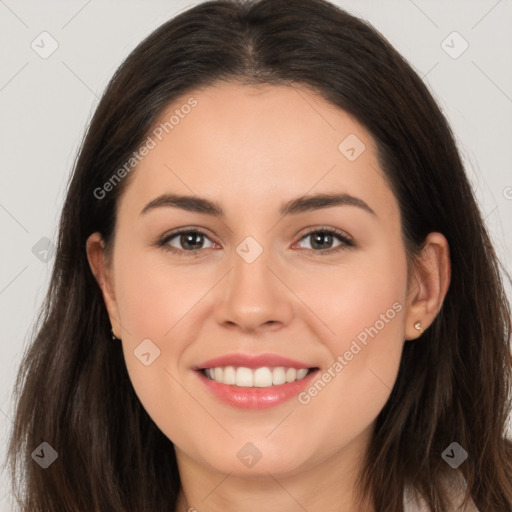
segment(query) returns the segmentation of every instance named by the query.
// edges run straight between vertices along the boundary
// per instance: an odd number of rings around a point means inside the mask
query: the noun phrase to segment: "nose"
[[[265,249],[256,260],[249,263],[235,252],[233,256],[233,268],[226,276],[219,290],[220,294],[217,303],[215,314],[218,323],[232,329],[238,329],[244,332],[274,331],[289,323],[293,315],[293,294],[286,284],[286,277],[281,267],[276,266],[275,261],[271,256],[270,250]]]

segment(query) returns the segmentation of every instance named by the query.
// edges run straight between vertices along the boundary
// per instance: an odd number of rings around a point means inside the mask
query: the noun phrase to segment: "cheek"
[[[350,348],[351,341],[358,338],[362,343],[373,335],[392,340],[397,339],[401,342],[401,333],[403,329],[403,317],[398,313],[405,308],[405,300],[407,288],[407,270],[406,257],[400,243],[392,244],[376,244],[372,250],[352,252],[340,264],[327,267],[319,265],[307,272],[307,281],[297,273],[297,279],[303,281],[294,283],[300,291],[300,296],[328,329],[324,330],[325,338],[333,354],[341,354]]]
[[[130,254],[120,246],[120,257],[116,264],[115,289],[120,319],[123,329],[123,348],[126,365],[137,394],[150,414],[155,410],[162,406],[162,393],[157,391],[164,389],[172,393],[180,357],[186,348],[186,336],[177,336],[187,324],[193,304],[197,302],[199,291],[192,286],[187,286],[187,281],[183,274],[163,265],[141,252],[137,254]]]
[[[322,318],[331,329],[331,346],[338,346],[338,352],[348,348],[347,342],[357,339],[363,344],[369,339],[377,336],[392,339],[403,330],[403,322],[402,315],[398,314],[404,309],[405,280],[397,276],[395,280],[392,275],[373,275],[369,272],[364,275],[358,276],[353,273],[349,278],[344,276],[336,293],[331,292],[330,299],[321,304]],[[334,276],[328,284],[332,287],[336,282]]]
[[[374,420],[385,405],[397,376],[404,340],[404,324],[407,275],[405,253],[393,249],[378,256],[370,255],[367,261],[361,258],[358,265],[353,265],[330,274],[330,279],[316,280],[315,296],[324,298],[317,302],[319,314],[323,322],[329,326],[331,332],[322,338],[332,357],[332,363],[318,377],[299,399],[311,411],[322,411],[323,419],[314,420],[325,427],[329,424],[334,431],[350,432],[354,435]]]
[[[185,393],[181,384],[183,376],[179,369],[183,354],[186,350],[189,337],[182,335],[187,330],[189,321],[193,316],[193,306],[207,289],[198,282],[189,279],[180,271],[160,263],[143,254],[133,254],[118,262],[116,269],[116,290],[120,319],[123,326],[123,351],[127,370],[135,392],[147,413],[165,434],[172,440],[178,431],[186,430],[186,422],[181,415],[175,415],[176,403],[180,403],[180,410],[192,409],[197,406],[192,397]]]
[[[123,255],[116,267],[116,295],[122,324],[128,333],[127,338],[134,342],[146,338],[163,341],[175,327],[174,326],[190,312],[192,305],[200,298],[199,294],[204,292],[204,286],[200,286],[194,276],[194,270],[184,271],[178,268],[167,265],[159,258],[141,252],[127,256]]]

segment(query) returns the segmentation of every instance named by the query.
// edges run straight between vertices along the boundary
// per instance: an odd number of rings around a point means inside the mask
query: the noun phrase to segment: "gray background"
[[[2,157],[0,171],[0,456],[3,460],[8,433],[12,424],[13,410],[11,395],[16,371],[47,286],[53,259],[47,249],[56,238],[57,224],[69,174],[85,128],[109,79],[122,61],[141,40],[164,21],[198,2],[182,1],[30,1],[0,0],[0,149]],[[391,1],[338,1],[337,4],[368,20],[387,37],[425,80],[453,127],[468,173],[499,256],[508,273],[512,271],[512,57],[512,0],[446,1],[409,0]],[[6,475],[0,475],[0,512],[11,511]],[[54,44],[49,36],[39,36],[45,30],[58,44],[57,50],[45,59],[39,56]]]

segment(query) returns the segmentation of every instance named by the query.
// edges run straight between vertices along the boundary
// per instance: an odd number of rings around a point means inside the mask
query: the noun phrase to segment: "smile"
[[[312,370],[305,368],[298,369],[291,367],[261,367],[254,369],[243,367],[226,366],[222,367],[207,368],[202,370],[203,374],[208,378],[218,383],[239,387],[255,387],[264,388],[286,384],[302,380]]]

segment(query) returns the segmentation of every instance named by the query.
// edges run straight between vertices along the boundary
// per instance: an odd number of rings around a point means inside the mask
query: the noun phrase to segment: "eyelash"
[[[333,235],[339,239],[342,243],[339,247],[322,250],[302,249],[310,253],[323,256],[330,255],[356,246],[356,244],[343,232],[334,228],[327,227],[325,228],[317,228],[306,233],[299,240],[299,242],[313,234],[320,233],[325,233]],[[191,233],[203,235],[204,237],[209,238],[207,234],[200,229],[182,228],[166,235],[156,243],[157,246],[162,248],[166,251],[179,255],[186,254],[186,256],[195,256],[204,251],[204,249],[198,249],[190,251],[187,251],[175,248],[168,244],[169,241],[182,234],[189,234]]]

